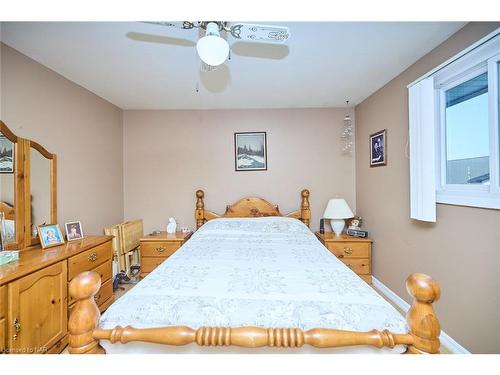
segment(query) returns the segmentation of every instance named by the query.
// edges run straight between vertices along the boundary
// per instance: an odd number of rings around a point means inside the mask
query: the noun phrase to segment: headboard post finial
[[[421,273],[413,273],[406,279],[406,287],[408,292],[413,298],[413,303],[406,316],[407,323],[410,329],[410,333],[413,337],[413,344],[408,346],[408,352],[413,354],[422,353],[435,354],[439,353],[440,343],[439,337],[441,332],[440,325],[433,308],[432,303],[438,300],[440,296],[440,288],[437,282],[429,276]]]
[[[69,286],[69,293],[76,301],[75,306],[69,318],[68,323],[69,340],[68,345],[70,354],[104,354],[104,349],[99,345],[99,341],[94,338],[93,334],[98,325],[100,317],[100,312],[98,307],[94,298],[101,286],[101,277],[94,271],[87,271],[80,274],[73,279]]]
[[[311,216],[309,199],[310,193],[308,189],[303,189],[301,193],[302,198],[301,207],[301,221],[306,225],[309,227],[310,223],[310,218]]]
[[[204,199],[204,194],[203,190],[197,190],[196,193],[197,200],[196,205],[195,214],[196,226],[198,230],[204,223],[204,204],[203,197]]]

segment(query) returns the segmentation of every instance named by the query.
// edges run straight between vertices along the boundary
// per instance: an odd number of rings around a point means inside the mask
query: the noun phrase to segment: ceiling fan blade
[[[184,29],[190,29],[197,28],[199,27],[198,22],[185,21],[177,22],[160,21],[156,22],[148,21],[144,21],[141,23],[145,23],[168,27]]]
[[[234,38],[248,41],[266,43],[284,43],[290,36],[290,32],[288,27],[282,26],[261,25],[241,23],[236,23],[229,28],[229,32]]]
[[[166,36],[149,34],[134,32],[130,32],[125,35],[130,39],[136,41],[143,42],[156,43],[169,45],[173,45],[185,47],[192,47],[197,45],[194,41],[186,39],[176,38]]]
[[[257,43],[250,42],[244,41],[237,41],[231,45],[231,52],[239,56],[259,58],[276,60],[280,60],[286,58],[289,54],[289,47],[285,44]]]

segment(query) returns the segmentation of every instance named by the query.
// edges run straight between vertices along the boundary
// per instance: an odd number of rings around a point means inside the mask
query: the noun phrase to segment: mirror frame
[[[15,241],[12,243],[6,244],[5,248],[8,250],[23,250],[25,232],[24,219],[24,199],[25,189],[24,158],[25,144],[26,140],[15,135],[7,126],[4,122],[0,120],[0,132],[8,139],[14,143],[15,156],[14,161],[14,200],[13,204],[15,212],[14,214],[15,222]]]
[[[0,120],[0,131],[8,139],[14,143],[15,150],[14,167],[14,199],[15,235],[16,241],[5,245],[7,250],[22,250],[39,245],[39,237],[31,238],[31,202],[30,179],[30,166],[31,148],[34,148],[50,161],[50,217],[51,223],[57,223],[57,155],[51,153],[38,143],[30,140],[19,137],[12,132],[3,121]]]
[[[57,224],[57,158],[56,154],[51,153],[41,145],[35,141],[27,140],[24,144],[25,149],[24,152],[25,156],[24,160],[25,180],[25,191],[24,210],[26,227],[25,225],[25,247],[30,247],[41,243],[40,242],[39,237],[32,237],[31,230],[31,178],[31,148],[35,149],[43,155],[50,163],[50,223],[46,224]]]

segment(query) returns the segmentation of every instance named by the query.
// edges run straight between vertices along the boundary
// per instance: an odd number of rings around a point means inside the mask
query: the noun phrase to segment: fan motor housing
[[[211,23],[215,23],[218,25],[219,29],[219,31],[225,31],[228,25],[228,22],[218,21],[199,21],[199,27],[206,30],[208,24]]]

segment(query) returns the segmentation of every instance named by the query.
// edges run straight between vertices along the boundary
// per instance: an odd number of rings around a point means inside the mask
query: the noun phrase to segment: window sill
[[[480,208],[496,209],[500,211],[500,194],[488,192],[455,191],[438,190],[436,193],[436,203],[465,206]]]

